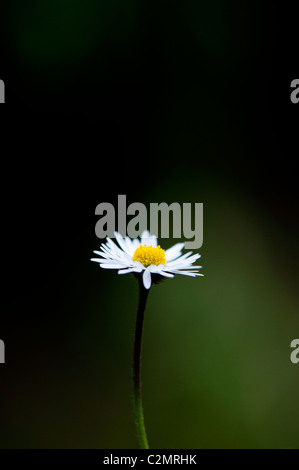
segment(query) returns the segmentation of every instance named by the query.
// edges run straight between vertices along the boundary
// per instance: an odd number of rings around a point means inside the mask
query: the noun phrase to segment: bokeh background
[[[0,448],[136,448],[138,444],[134,423],[131,378],[131,363],[138,290],[135,278],[105,271],[89,260],[102,241],[95,236],[95,207],[101,202],[117,203],[117,194],[126,194],[129,202],[204,202],[204,242],[201,250],[204,278],[192,279],[178,276],[151,289],[145,320],[142,366],[145,419],[151,448],[298,448],[299,428],[299,365],[290,363],[291,341],[299,336],[298,259],[298,179],[295,165],[298,110],[289,100],[289,84],[298,71],[293,60],[296,48],[295,17],[272,4],[270,9],[248,1],[181,2],[70,0],[18,0],[3,3],[1,42],[0,77],[6,84],[6,106],[1,108],[1,256],[2,279],[0,337],[6,344],[6,364],[0,366]],[[166,248],[179,240],[169,240],[163,242]]]

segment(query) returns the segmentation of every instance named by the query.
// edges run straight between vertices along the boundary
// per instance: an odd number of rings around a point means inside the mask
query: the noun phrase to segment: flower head
[[[102,258],[93,258],[90,260],[99,263],[100,267],[107,269],[118,269],[118,274],[135,273],[141,273],[143,280],[143,284],[146,289],[150,288],[153,281],[156,282],[159,277],[165,277],[172,278],[176,274],[180,274],[194,277],[204,275],[198,273],[198,269],[203,266],[194,266],[193,263],[202,255],[198,254],[192,255],[192,251],[182,255],[182,250],[184,247],[184,243],[178,243],[164,251],[157,243],[157,236],[151,235],[148,231],[144,231],[141,236],[141,240],[127,237],[123,238],[119,233],[115,232],[115,237],[119,246],[116,245],[111,239],[107,237],[107,242],[101,245],[101,251],[93,251]]]

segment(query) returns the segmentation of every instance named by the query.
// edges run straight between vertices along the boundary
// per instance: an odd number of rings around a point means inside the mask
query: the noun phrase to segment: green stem
[[[145,289],[143,285],[142,278],[139,282],[139,299],[136,322],[134,346],[133,363],[133,371],[134,393],[134,400],[136,420],[137,430],[140,443],[140,447],[143,449],[147,449],[149,448],[147,440],[145,426],[144,422],[142,402],[141,383],[141,376],[140,372],[141,356],[142,333],[143,327],[144,313],[149,290]]]

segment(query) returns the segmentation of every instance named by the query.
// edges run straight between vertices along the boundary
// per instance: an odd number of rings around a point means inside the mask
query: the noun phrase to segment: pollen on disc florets
[[[159,245],[156,247],[151,246],[153,245],[147,246],[146,244],[144,245],[140,245],[135,251],[133,257],[133,261],[139,261],[143,266],[147,267],[151,265],[159,265],[161,264],[166,265],[166,261],[165,252]]]

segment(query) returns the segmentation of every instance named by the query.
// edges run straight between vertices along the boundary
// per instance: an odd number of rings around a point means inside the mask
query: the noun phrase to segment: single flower
[[[107,237],[107,242],[101,245],[101,251],[93,251],[101,258],[94,258],[90,260],[99,263],[102,268],[109,269],[117,269],[119,274],[133,273],[137,276],[139,283],[139,298],[136,321],[134,345],[133,358],[133,367],[134,401],[137,430],[141,448],[144,449],[149,449],[146,431],[144,422],[141,387],[141,349],[144,315],[148,294],[152,283],[156,283],[164,277],[174,277],[175,274],[181,274],[194,277],[199,276],[198,269],[202,267],[192,265],[201,256],[198,254],[192,255],[192,251],[182,255],[182,250],[184,247],[184,243],[179,243],[164,251],[157,243],[157,236],[151,235],[148,231],[144,231],[141,236],[141,240],[137,239],[132,240],[128,237],[123,238],[120,234],[116,232],[115,236],[119,246],[116,245],[111,239]]]
[[[99,263],[100,267],[107,269],[118,269],[118,274],[137,273],[142,273],[143,284],[146,289],[150,289],[152,282],[158,282],[162,277],[173,278],[176,273],[193,277],[204,275],[198,273],[198,269],[203,266],[194,266],[193,263],[202,255],[198,254],[192,255],[191,251],[183,255],[182,253],[185,243],[178,243],[165,251],[158,245],[156,236],[144,231],[141,236],[141,240],[127,237],[123,238],[119,233],[115,232],[115,237],[119,246],[117,246],[108,236],[106,243],[101,245],[101,251],[93,251],[102,258],[93,258],[90,260]]]

